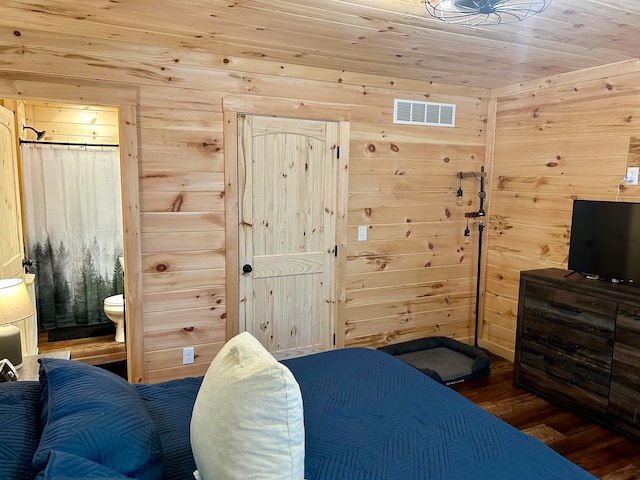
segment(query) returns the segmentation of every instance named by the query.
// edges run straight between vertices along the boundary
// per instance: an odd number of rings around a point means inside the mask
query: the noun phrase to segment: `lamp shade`
[[[6,358],[18,369],[22,364],[22,353],[19,327],[9,324],[23,320],[34,314],[34,310],[25,284],[22,279],[0,279],[0,359]]]
[[[9,324],[23,320],[34,314],[34,310],[25,284],[22,279],[0,279],[0,325]]]

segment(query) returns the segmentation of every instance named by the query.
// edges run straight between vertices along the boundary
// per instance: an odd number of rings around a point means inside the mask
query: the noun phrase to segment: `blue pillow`
[[[52,451],[45,470],[39,473],[35,480],[80,480],[95,479],[126,480],[129,478],[121,475],[109,468],[86,459],[62,452]]]
[[[174,480],[194,480],[193,473],[197,469],[192,452],[190,438],[190,425],[193,408],[203,377],[196,378],[186,378],[148,385],[138,384],[134,385],[145,405],[160,435],[163,453],[164,469],[164,478]]]
[[[77,361],[56,359],[40,359],[41,408],[41,440],[33,458],[34,470],[40,472],[46,469],[51,452],[60,452],[80,457],[105,467],[127,477],[143,480],[156,480],[163,477],[162,452],[159,435],[136,389],[123,379],[106,370]]]
[[[6,382],[0,384],[0,428],[2,432],[1,436],[0,461],[0,480],[29,480],[34,478],[36,472],[32,471],[31,460],[38,445],[40,430],[40,385],[36,382]]]

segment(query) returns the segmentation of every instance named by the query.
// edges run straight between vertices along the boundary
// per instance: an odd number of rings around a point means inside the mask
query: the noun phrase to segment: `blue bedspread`
[[[484,411],[458,394],[391,356],[375,350],[363,349],[344,349],[284,361],[299,382],[303,399],[306,439],[305,478],[309,480],[461,480],[465,479],[484,480],[577,480],[594,478],[547,447]],[[202,378],[189,378],[159,384],[129,386],[132,405],[139,401],[160,436],[165,480],[193,480],[195,465],[191,451],[189,432],[191,412]],[[21,382],[13,384],[0,384],[0,420],[3,426],[0,438],[3,448],[0,454],[0,480],[32,480],[39,471],[31,468],[31,459],[39,445],[41,385],[36,382]],[[68,466],[93,468],[79,463],[78,451],[72,455],[58,455],[46,469],[68,472]],[[55,366],[66,371],[64,376],[76,380],[81,369],[86,375],[88,367],[80,362],[57,360]],[[102,379],[106,384],[91,385],[85,397],[104,400],[107,385],[116,379]],[[119,474],[101,474],[96,470],[91,478],[130,478]],[[76,403],[59,406],[73,412]],[[125,430],[123,448],[130,448]],[[68,478],[43,474],[37,478]],[[69,395],[56,401],[63,402]],[[93,421],[94,415],[85,420]]]
[[[549,480],[590,479],[594,478],[540,442],[522,433],[481,409],[458,394],[387,354],[370,349],[345,349],[284,361],[300,384],[304,406],[306,437],[305,477],[309,480],[349,479],[420,480],[450,479],[501,480]]]

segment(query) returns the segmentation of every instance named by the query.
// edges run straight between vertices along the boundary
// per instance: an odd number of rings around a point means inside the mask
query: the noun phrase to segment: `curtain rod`
[[[41,141],[25,140],[20,139],[19,142],[21,144],[35,144],[50,145],[73,146],[106,147],[110,147],[119,148],[119,144],[90,144],[84,143],[62,142]]]

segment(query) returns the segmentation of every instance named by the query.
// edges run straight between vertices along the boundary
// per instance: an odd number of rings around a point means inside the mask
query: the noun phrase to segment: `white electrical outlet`
[[[193,364],[195,359],[194,347],[187,347],[183,348],[183,363],[184,365],[189,364]]]
[[[358,229],[358,241],[366,241],[367,239],[367,226],[359,226]]]
[[[627,175],[625,176],[625,180],[627,185],[638,185],[639,167],[628,167],[627,171]]]

